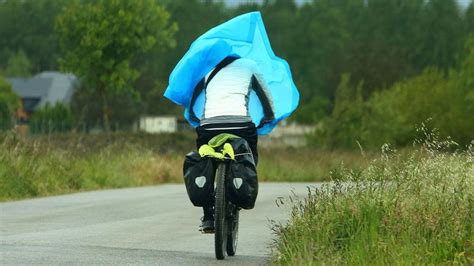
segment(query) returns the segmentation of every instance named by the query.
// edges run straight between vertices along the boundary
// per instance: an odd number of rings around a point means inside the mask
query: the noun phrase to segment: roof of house
[[[78,82],[78,80],[74,75],[55,72],[42,72],[30,78],[6,78],[11,84],[14,92],[19,95],[23,99],[39,99],[38,103],[35,107],[42,107],[48,103],[53,105],[59,102],[69,104]]]

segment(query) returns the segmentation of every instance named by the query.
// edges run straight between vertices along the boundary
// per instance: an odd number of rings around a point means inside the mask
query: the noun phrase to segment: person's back
[[[206,144],[213,137],[221,133],[230,133],[244,138],[248,143],[252,151],[254,159],[256,165],[258,161],[257,140],[258,142],[257,127],[253,122],[248,110],[250,94],[253,89],[262,104],[265,116],[261,123],[273,119],[273,110],[271,96],[266,84],[259,71],[257,63],[252,60],[244,58],[233,59],[233,61],[220,69],[213,69],[207,74],[203,82],[205,93],[205,102],[203,116],[200,120],[200,126],[196,128],[197,136],[196,144],[198,150],[201,145]],[[203,232],[214,230],[213,206],[205,206],[202,227]]]
[[[211,123],[214,117],[223,116],[247,117],[247,122],[251,121],[248,111],[248,103],[252,75],[258,72],[257,64],[252,60],[248,59],[239,58],[220,70],[207,85],[205,94],[206,96],[206,100],[204,112],[204,118],[200,124]],[[206,80],[208,79],[212,71],[206,76]],[[242,122],[241,120],[236,122]]]

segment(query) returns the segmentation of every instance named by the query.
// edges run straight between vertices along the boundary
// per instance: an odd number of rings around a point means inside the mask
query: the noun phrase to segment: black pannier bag
[[[214,179],[215,173],[215,169],[213,165],[212,159],[208,158],[201,158],[197,152],[191,152],[186,155],[183,168],[184,180],[188,196],[194,206],[200,207],[204,206],[208,206],[213,204]]]
[[[258,181],[256,168],[251,150],[245,139],[239,138],[240,139],[235,139],[230,142],[233,147],[235,155],[235,161],[230,162],[229,172],[231,180],[228,183],[228,197],[231,202],[244,209],[252,209],[254,207],[258,192]]]

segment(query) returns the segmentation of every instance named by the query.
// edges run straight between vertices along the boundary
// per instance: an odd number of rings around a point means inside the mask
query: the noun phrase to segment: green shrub
[[[375,133],[373,137],[379,136],[376,141],[371,143],[372,137],[366,139],[366,143],[379,144],[386,142],[394,143],[401,146],[410,144],[410,138],[415,132],[411,129],[427,120],[432,127],[438,129],[441,136],[446,137],[450,136],[458,140],[462,145],[468,145],[474,137],[474,123],[472,123],[473,112],[469,110],[469,93],[471,93],[465,85],[461,83],[461,72],[453,71],[447,76],[437,69],[427,69],[421,75],[406,81],[398,83],[388,90],[375,94],[367,103],[370,115],[365,116],[364,123],[369,131]]]
[[[436,69],[427,69],[421,75],[409,80],[403,82],[399,82],[389,89],[375,94],[371,97],[367,103],[369,114],[364,117],[364,123],[368,131],[367,137],[364,143],[380,146],[384,143],[393,143],[400,146],[409,145],[412,138],[415,134],[414,128],[432,117],[432,122],[436,123],[438,127],[442,124],[449,105],[453,104],[453,97],[450,97],[451,89],[448,81],[443,73]]]
[[[295,111],[294,115],[292,115],[290,119],[302,124],[314,124],[320,121],[328,116],[329,100],[325,98],[314,96],[310,102],[306,103],[301,103],[300,107]]]
[[[59,102],[52,106],[48,103],[43,107],[35,111],[31,118],[29,122],[30,126],[31,133],[41,133],[62,132],[66,132],[72,130],[74,120],[73,115],[69,107]]]
[[[20,101],[19,97],[14,93],[9,83],[0,75],[0,130],[8,129],[12,127],[14,122],[14,114],[19,105]]]

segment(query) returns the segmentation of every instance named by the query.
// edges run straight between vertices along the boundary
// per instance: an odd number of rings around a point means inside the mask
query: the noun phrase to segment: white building
[[[308,135],[313,134],[315,130],[315,126],[300,125],[293,123],[286,123],[286,121],[282,121],[269,135],[259,137],[259,143],[262,147],[285,146],[302,147],[306,145],[307,143],[306,139]]]
[[[178,126],[178,122],[176,117],[170,116],[145,116],[140,118],[139,123],[139,130],[144,132],[151,133],[173,133],[177,131]]]

